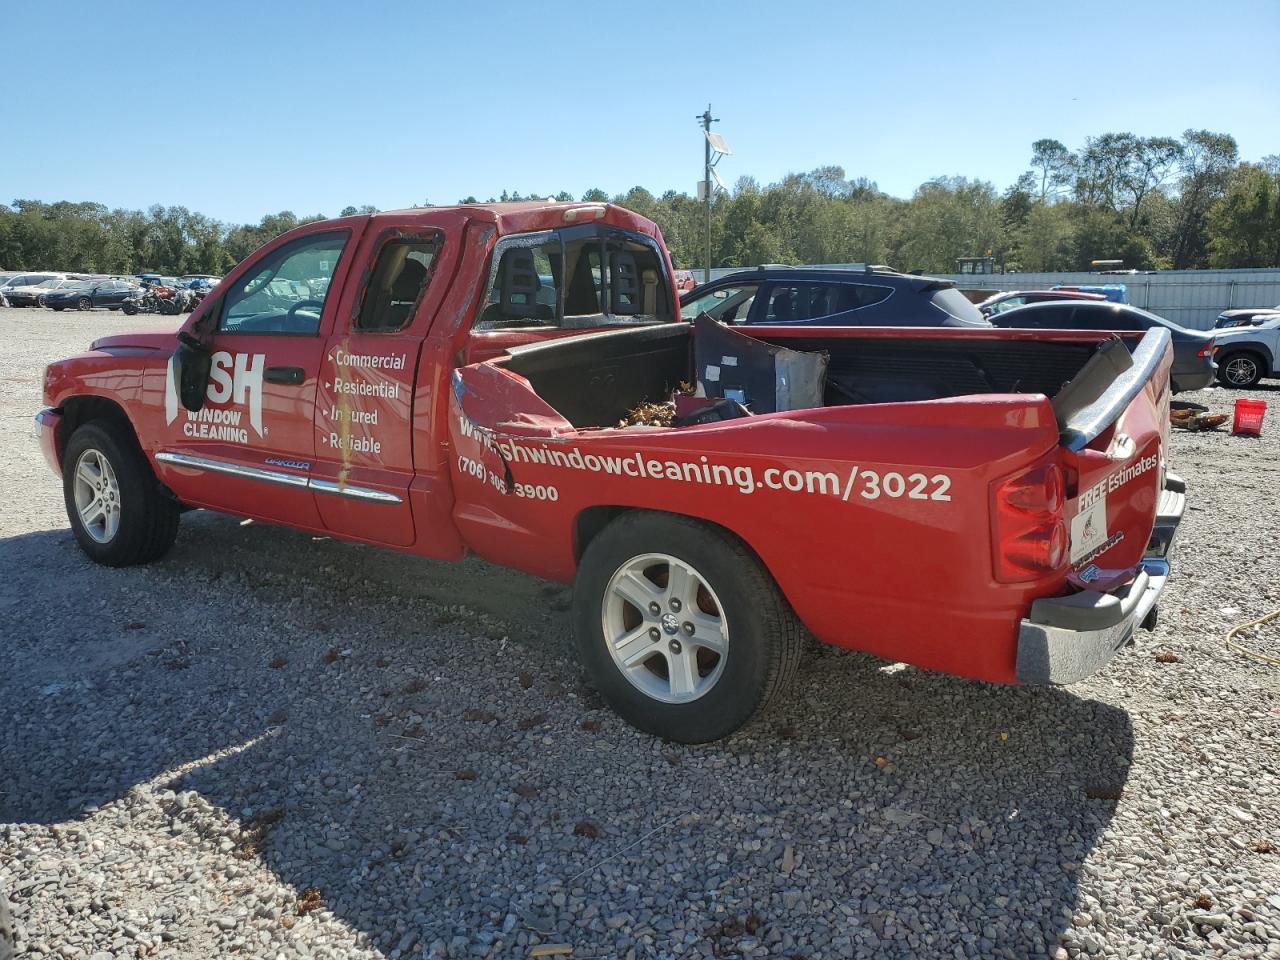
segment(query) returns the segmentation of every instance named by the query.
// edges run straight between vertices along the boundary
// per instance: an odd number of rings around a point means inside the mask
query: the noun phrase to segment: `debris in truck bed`
[[[680,395],[690,396],[694,393],[694,386],[687,382],[682,382],[669,400],[658,402],[644,402],[629,410],[626,416],[616,424],[617,428],[635,426],[672,427],[676,416],[675,396]]]

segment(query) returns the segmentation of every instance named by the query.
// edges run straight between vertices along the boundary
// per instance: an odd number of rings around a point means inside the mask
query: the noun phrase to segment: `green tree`
[[[1206,232],[1210,266],[1243,268],[1272,267],[1280,265],[1280,180],[1260,165],[1244,164],[1233,173],[1227,192],[1209,209],[1206,219]]]

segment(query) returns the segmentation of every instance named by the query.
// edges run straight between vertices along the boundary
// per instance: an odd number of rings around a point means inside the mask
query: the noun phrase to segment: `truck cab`
[[[182,359],[170,334],[124,335],[99,339],[85,358],[51,368],[51,401],[70,418],[49,436],[55,459],[76,424],[115,403],[113,416],[127,418],[165,488],[184,505],[249,513],[262,519],[445,557],[460,557],[462,549],[449,518],[447,463],[431,438],[444,434],[444,401],[453,364],[496,356],[512,346],[604,327],[672,321],[676,302],[669,262],[655,225],[619,209],[599,204],[500,204],[381,213],[308,224],[271,241],[242,262],[207,297],[177,333],[206,347],[208,378],[199,410],[180,403]],[[118,366],[126,390],[84,389],[80,369]]]

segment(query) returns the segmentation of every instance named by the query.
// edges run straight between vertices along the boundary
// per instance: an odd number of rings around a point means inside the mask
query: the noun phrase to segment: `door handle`
[[[305,381],[305,372],[303,368],[291,366],[274,366],[266,368],[263,379],[271,383],[289,385],[302,385]]]

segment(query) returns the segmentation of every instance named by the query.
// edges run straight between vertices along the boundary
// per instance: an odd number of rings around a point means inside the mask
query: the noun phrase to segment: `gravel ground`
[[[1190,483],[1190,504],[1159,626],[1093,680],[1067,689],[1027,690],[979,684],[828,650],[808,660],[788,705],[726,742],[695,748],[666,745],[623,725],[585,687],[570,652],[566,589],[474,562],[449,566],[201,512],[185,515],[175,551],[152,567],[112,571],[90,565],[72,542],[58,488],[28,437],[44,364],[111,330],[173,326],[173,319],[0,310],[7,365],[0,383],[0,882],[11,900],[20,954],[72,957],[529,957],[556,943],[580,957],[1150,957],[1279,955],[1280,763],[1280,670],[1224,649],[1225,629],[1280,606],[1280,552],[1277,547],[1280,388],[1252,393],[1273,403],[1263,439],[1177,434],[1173,465]],[[1211,389],[1193,397],[1224,413],[1237,394]],[[1275,624],[1254,633],[1253,644],[1280,656]]]

